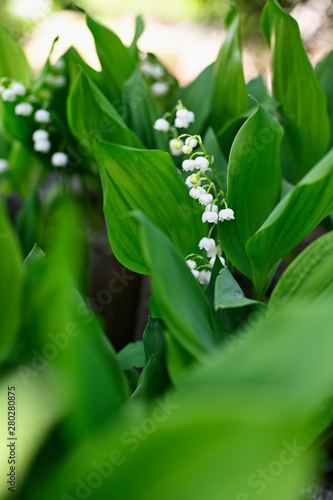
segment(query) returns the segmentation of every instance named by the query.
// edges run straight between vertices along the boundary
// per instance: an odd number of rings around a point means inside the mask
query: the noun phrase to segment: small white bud
[[[5,159],[0,159],[0,173],[2,173],[9,169],[9,164],[7,160]]]
[[[183,153],[186,154],[191,154],[192,152],[192,147],[188,146],[189,145],[184,145],[182,149]]]
[[[64,167],[67,165],[68,161],[68,157],[66,153],[62,152],[57,152],[52,155],[51,160],[52,165],[56,167]]]
[[[19,116],[30,116],[33,112],[33,107],[30,103],[24,102],[22,102],[15,106],[15,114]]]
[[[8,102],[13,102],[16,100],[17,96],[15,92],[11,89],[7,88],[9,89],[4,89],[1,94],[1,97],[3,101]]]
[[[26,93],[26,87],[22,84],[17,82],[13,82],[15,83],[12,83],[11,88],[16,95],[20,96],[24,96]]]
[[[32,140],[36,142],[39,141],[48,140],[49,138],[49,133],[45,130],[37,129],[39,130],[34,131],[32,138],[34,139]]]
[[[51,117],[50,112],[44,109],[40,109],[36,111],[34,117],[36,122],[41,123],[49,123],[51,119]]]
[[[170,85],[168,83],[164,82],[156,82],[151,86],[151,90],[154,96],[157,97],[162,97],[168,93],[170,89]]]
[[[191,148],[195,148],[197,145],[197,140],[192,137],[188,137],[185,142],[185,144],[191,147]]]
[[[193,260],[186,260],[186,263],[191,270],[193,270],[197,267],[197,263]]]
[[[181,140],[177,141],[181,143],[180,148],[178,148],[178,149],[174,147],[175,139],[171,139],[169,142],[170,152],[172,156],[179,156],[183,154],[181,147],[182,147],[183,143]]]
[[[48,140],[38,140],[40,141],[36,141],[34,145],[34,150],[38,152],[44,153],[48,153],[50,151],[51,147],[51,142]]]
[[[170,127],[170,125],[168,121],[162,118],[160,118],[156,120],[154,125],[153,128],[158,131],[167,132],[169,131]]]

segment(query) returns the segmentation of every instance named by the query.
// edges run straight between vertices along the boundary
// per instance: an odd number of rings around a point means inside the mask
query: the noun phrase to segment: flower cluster
[[[212,238],[203,237],[200,241],[198,246],[200,250],[205,250],[207,258],[194,254],[190,255],[186,260],[186,262],[195,278],[198,279],[199,283],[203,285],[210,283],[211,274],[211,270],[214,265],[216,257],[218,258],[223,266],[226,266],[225,260],[222,256],[222,250],[220,246],[221,245],[217,245],[215,240]],[[200,260],[203,262],[200,266],[194,259]]]
[[[167,112],[163,117],[156,120],[153,126],[155,130],[163,132],[169,132],[172,137],[169,142],[170,152],[171,156],[179,156],[184,153],[188,155],[197,144],[197,142],[193,139],[188,138],[184,143],[181,139],[177,139],[178,133],[176,128],[188,128],[191,123],[194,123],[195,119],[195,114],[184,107],[180,100],[171,112]]]
[[[14,103],[20,99],[14,108],[14,113],[18,116],[27,118],[32,116],[34,121],[38,126],[32,135],[33,147],[36,152],[44,154],[48,154],[52,148],[52,144],[50,140],[50,135],[46,127],[52,123],[52,116],[49,110],[40,107],[39,100],[33,95],[28,92],[26,87],[22,83],[16,82],[8,82],[5,80],[8,86],[0,85],[0,94],[2,101],[10,103]],[[66,154],[62,152],[55,152],[51,158],[51,162],[54,167],[62,167],[66,166],[68,162],[68,158]],[[59,60],[53,67],[58,72],[64,68],[64,64]],[[58,75],[59,77],[64,75]]]
[[[199,241],[199,250],[206,250],[206,258],[198,254],[192,254],[187,257],[186,261],[193,274],[201,284],[208,284],[211,277],[211,270],[217,257],[222,265],[226,265],[222,253],[222,249],[218,240],[211,237],[218,222],[230,221],[235,219],[234,211],[228,207],[222,184],[214,166],[214,157],[208,154],[199,135],[182,134],[176,137],[175,132],[177,128],[187,128],[195,119],[194,113],[186,109],[180,100],[173,110],[157,120],[154,125],[154,129],[164,132],[171,132],[174,138],[170,140],[170,151],[173,156],[185,154],[190,156],[182,161],[182,171],[191,173],[184,182],[189,189],[189,195],[205,208],[202,214],[202,222],[211,225],[207,236]],[[199,259],[204,261],[199,265],[195,262]]]

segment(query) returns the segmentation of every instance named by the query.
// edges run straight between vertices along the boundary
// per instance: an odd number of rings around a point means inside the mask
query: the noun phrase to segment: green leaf
[[[227,175],[228,165],[226,160],[221,150],[215,134],[212,128],[209,128],[206,133],[204,137],[203,141],[205,148],[214,158],[214,166],[217,174],[221,182],[223,188],[226,193],[227,189]]]
[[[136,209],[142,210],[150,219],[154,223],[168,235],[184,257],[190,254],[197,248],[198,242],[204,235],[205,229],[201,221],[202,208],[189,196],[187,188],[180,177],[169,154],[161,151],[155,151],[132,149],[102,142],[95,141],[95,155],[99,165],[102,182],[104,199],[104,210],[110,243],[116,258],[124,265],[134,271],[145,274],[149,271],[141,252],[137,221],[132,218],[126,217],[129,212]]]
[[[132,395],[132,399],[156,399],[160,394],[164,392],[170,384],[168,376],[164,368],[157,357],[153,354],[144,368],[140,376],[137,387],[135,391]]]
[[[259,297],[265,291],[269,283],[268,274],[273,265],[294,248],[328,215],[333,211],[333,200],[331,194],[333,187],[333,149],[281,200],[276,207],[258,231],[247,243],[246,250],[253,262],[255,270],[254,275],[255,285]]]
[[[160,115],[149,90],[138,68],[136,68],[129,79],[125,82],[124,91],[124,103],[126,107],[125,111],[127,124],[140,138],[147,148],[151,149],[155,148],[165,150],[168,148],[168,136],[166,133],[157,131],[153,127],[156,120]]]
[[[214,86],[212,104],[213,102],[213,110],[212,117],[214,130],[218,131],[230,121],[248,110],[248,96],[244,78],[242,62],[241,35],[241,28],[240,15],[234,7],[229,13],[226,19],[227,35],[214,66]]]
[[[145,362],[147,363],[153,354],[159,359],[162,364],[165,363],[165,353],[166,349],[165,340],[163,334],[165,330],[163,323],[159,318],[149,317],[148,323],[143,335],[143,341],[145,357]]]
[[[210,114],[212,104],[213,82],[213,65],[211,64],[204,69],[195,80],[185,87],[180,89],[175,98],[175,103],[180,99],[186,108],[194,112],[195,116],[195,122],[191,124],[186,131],[188,134],[200,134],[203,132],[205,124]]]
[[[273,82],[274,96],[281,106],[281,117],[285,132],[285,138],[289,154],[289,158],[293,174],[293,179],[287,179],[297,182],[319,161],[326,152],[329,144],[330,127],[326,107],[325,95],[319,84],[303,46],[297,22],[281,8],[276,0],[270,0],[264,9],[261,21],[262,30],[273,52]]]
[[[248,500],[259,495],[264,500],[289,500],[295,497],[300,485],[316,472],[318,465],[318,454],[308,453],[308,436],[312,423],[306,412],[331,394],[333,379],[331,354],[333,346],[331,327],[332,311],[330,306],[316,309],[288,308],[267,320],[233,352],[222,349],[208,357],[205,365],[192,370],[175,391],[155,401],[149,412],[143,404],[131,404],[108,426],[98,430],[54,468],[52,482],[41,479],[26,500],[57,499],[66,492],[68,499],[82,490],[95,470],[111,471],[93,492],[97,500],[103,500],[111,495],[114,500],[133,498],[140,500],[188,500],[197,499],[217,500],[221,499]],[[110,441],[117,455],[110,453]],[[266,472],[271,481],[262,480]]]
[[[260,303],[254,300],[246,298],[241,288],[237,282],[227,268],[225,268],[220,271],[219,275],[216,280],[215,287],[215,310],[219,309],[236,308]]]
[[[110,92],[115,100],[120,99],[122,95],[124,84],[131,74],[134,68],[134,63],[130,55],[128,48],[124,46],[118,36],[113,32],[104,26],[98,23],[89,16],[87,15],[86,19],[87,25],[94,37],[96,49],[103,71],[103,76],[105,80],[107,80]]]
[[[315,68],[315,73],[321,86],[325,93],[327,101],[327,109],[330,121],[330,129],[331,133],[330,142],[330,147],[333,147],[333,88],[332,84],[333,76],[333,51],[331,51],[323,60],[319,62]]]
[[[236,136],[230,155],[228,173],[228,189],[226,201],[228,205],[235,213],[235,220],[219,223],[219,230],[222,247],[230,261],[239,269],[251,279],[252,273],[251,262],[246,252],[245,247],[247,241],[260,227],[276,205],[280,198],[282,180],[279,157],[280,145],[282,137],[282,129],[276,121],[265,108],[259,105],[257,110],[246,122]]]
[[[215,333],[213,323],[213,315],[216,315],[211,306],[201,287],[192,274],[183,257],[163,232],[159,229],[140,212],[135,212],[135,216],[140,222],[140,231],[144,256],[152,272],[152,289],[158,307],[162,314],[162,318],[167,330],[176,341],[195,358],[199,359],[203,354],[217,345],[218,341],[222,339],[223,331]]]
[[[332,280],[333,268],[333,232],[330,232],[311,243],[290,265],[279,280],[270,298],[270,307],[274,307],[278,304],[289,302],[292,297],[303,299],[308,297],[312,302],[324,300],[325,296],[328,292],[333,293],[333,284]]]
[[[268,91],[264,83],[262,75],[260,74],[249,82],[246,85],[249,96],[249,105],[252,106],[253,104],[253,97],[259,104],[263,104],[271,101],[272,97],[268,93]]]
[[[45,225],[44,219],[43,208],[39,200],[38,191],[35,187],[31,192],[26,202],[17,215],[16,221],[16,225],[24,254],[27,255],[36,243],[40,246],[43,246]]]
[[[4,77],[20,81],[26,85],[30,83],[32,75],[29,65],[23,50],[19,44],[2,24],[0,22],[0,47],[2,47],[0,58],[0,78]]]
[[[36,244],[34,244],[34,246],[25,259],[23,263],[23,268],[27,268],[34,264],[34,263],[39,261],[41,259],[45,258],[45,254],[41,248]]]
[[[217,134],[218,142],[225,158],[229,158],[230,153],[232,145],[238,132],[243,125],[250,116],[255,112],[255,108],[251,108],[250,110],[235,118],[226,124]]]
[[[131,56],[134,61],[137,61],[138,57],[138,50],[137,43],[144,31],[144,23],[141,15],[140,15],[136,17],[136,19],[135,32],[133,40],[130,47],[128,49]]]
[[[102,140],[112,141],[113,143],[136,147],[142,147],[142,143],[133,131],[128,128],[123,120],[111,104],[89,77],[82,72],[79,76],[70,93],[68,99],[67,107],[68,111],[68,124],[74,136],[80,141],[91,143],[96,137]]]
[[[117,355],[117,359],[120,366],[123,370],[127,370],[136,367],[143,367],[145,363],[145,357],[143,343],[141,340],[136,342],[127,344]]]
[[[11,345],[14,343],[21,320],[21,314],[22,266],[22,259],[20,247],[7,216],[4,202],[0,198],[0,273],[1,277],[0,286],[0,303],[1,307],[0,324],[0,360],[2,361],[6,356]]]

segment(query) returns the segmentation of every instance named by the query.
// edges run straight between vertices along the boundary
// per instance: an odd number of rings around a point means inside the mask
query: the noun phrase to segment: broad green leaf
[[[190,134],[200,134],[203,132],[205,124],[210,114],[212,103],[213,81],[213,65],[211,64],[204,69],[195,80],[185,87],[180,89],[178,93],[176,94],[175,103],[179,100],[181,100],[185,107],[191,111],[193,111],[195,115],[195,122],[191,124],[185,131]]]
[[[206,352],[216,346],[218,341],[222,339],[223,331],[215,333],[212,318],[216,314],[213,310],[201,287],[192,274],[183,257],[163,232],[154,225],[141,212],[135,212],[135,216],[140,222],[140,229],[143,252],[148,265],[152,272],[152,288],[158,308],[163,314],[162,318],[167,330],[174,339],[194,357],[198,359]]]
[[[95,155],[99,165],[104,197],[104,210],[110,243],[116,258],[124,265],[134,271],[144,274],[149,271],[143,258],[140,244],[137,221],[127,216],[130,211],[137,209],[142,210],[149,218],[154,223],[168,235],[184,257],[196,250],[199,241],[205,232],[201,219],[202,209],[188,194],[188,189],[182,181],[169,154],[161,151],[155,151],[132,149],[99,141],[95,141]]]
[[[284,256],[294,248],[328,215],[333,211],[333,200],[331,195],[333,188],[333,150],[331,150],[279,203],[258,231],[247,243],[246,250],[254,264],[254,281],[258,296],[265,292],[268,285],[268,275],[271,268]]]
[[[92,143],[95,138],[102,140],[112,141],[113,143],[136,147],[142,147],[140,140],[133,131],[128,128],[123,120],[107,99],[89,77],[82,72],[79,76],[69,95],[67,105],[69,126],[72,132],[79,141]]]
[[[134,68],[134,63],[127,47],[125,47],[117,35],[106,27],[98,23],[89,16],[87,15],[86,19],[87,25],[94,37],[96,49],[103,71],[103,77],[107,80],[110,92],[115,100],[120,99],[122,95],[124,84],[131,74]]]
[[[290,265],[279,280],[271,296],[269,304],[271,308],[282,303],[288,303],[292,297],[303,298],[308,297],[313,302],[314,300],[319,301],[324,299],[328,292],[333,293],[333,283],[332,279],[333,271],[333,232],[330,232],[311,243]]]
[[[228,173],[228,190],[226,199],[228,206],[234,210],[235,220],[219,223],[219,233],[223,249],[231,262],[246,275],[251,278],[252,274],[251,263],[244,246],[248,240],[261,226],[278,202],[280,198],[282,177],[279,158],[280,145],[282,137],[282,129],[276,121],[265,108],[259,105],[257,110],[246,122],[237,134],[230,153]]]
[[[257,301],[250,299],[246,298],[241,288],[237,282],[227,268],[223,268],[220,272],[216,280],[215,287],[215,310],[219,309],[236,308],[258,303]]]
[[[82,215],[74,209],[71,203],[59,202],[59,208],[51,214],[49,224],[51,245],[46,258],[34,262],[27,270],[24,299],[25,307],[25,319],[19,341],[20,349],[24,346],[27,357],[17,367],[24,385],[29,384],[45,367],[49,367],[53,373],[54,384],[54,397],[59,390],[68,412],[65,428],[72,441],[80,440],[83,434],[96,425],[96,412],[100,422],[110,420],[130,394],[124,374],[118,364],[114,350],[101,330],[97,321],[86,307],[80,295],[75,289],[80,283],[84,262],[82,234],[80,228],[84,227]]]
[[[0,198],[0,273],[1,277],[0,284],[0,305],[1,309],[0,322],[0,359],[2,362],[8,353],[8,349],[14,344],[21,319],[21,314],[22,266],[22,257],[20,247],[7,216],[6,209],[3,200]]]
[[[5,77],[6,78],[17,80],[22,83],[27,84],[31,81],[32,74],[26,57],[20,45],[2,24],[0,22],[0,47],[2,47],[0,58],[0,79]]]
[[[226,19],[227,35],[214,66],[214,86],[212,104],[213,108],[212,117],[214,130],[218,131],[230,121],[242,114],[248,110],[248,96],[244,78],[242,62],[241,35],[241,28],[240,15],[234,7],[229,13]]]
[[[142,340],[136,342],[127,344],[117,355],[117,359],[120,366],[123,370],[127,370],[136,367],[143,367],[145,363],[145,356],[144,349]]]
[[[165,330],[163,323],[161,320],[153,317],[149,317],[148,323],[143,335],[143,342],[145,357],[145,362],[147,363],[153,354],[160,360],[162,364],[165,363],[165,352],[166,348],[165,341],[163,334]]]
[[[285,138],[292,170],[294,182],[298,182],[322,157],[327,151],[329,143],[330,127],[326,107],[325,95],[319,84],[303,46],[297,22],[281,8],[276,0],[269,0],[263,12],[261,22],[262,30],[273,53],[273,84],[274,96],[281,106],[281,117],[285,132]]]
[[[330,142],[330,147],[333,147],[333,88],[332,84],[333,76],[333,51],[331,51],[323,60],[319,62],[315,68],[315,73],[321,86],[325,93],[327,101],[327,109],[330,121],[330,129],[331,133]]]
[[[102,500],[111,496],[116,500],[121,500],[135,497],[139,500],[188,500],[203,498],[210,500],[230,499],[249,500],[258,496],[264,500],[289,500],[297,496],[299,486],[317,470],[318,455],[309,453],[307,439],[312,423],[307,412],[330,395],[333,381],[331,354],[333,343],[331,332],[332,310],[328,307],[315,309],[290,307],[267,320],[233,352],[221,348],[213,355],[207,357],[205,366],[193,369],[173,393],[157,400],[148,411],[144,405],[137,402],[127,406],[118,418],[89,437],[55,468],[51,481],[42,478],[34,492],[30,490],[27,499],[42,500],[47,495],[50,500],[76,498],[83,492],[88,495],[92,488],[88,486],[90,474],[98,472],[100,479],[93,493],[97,500]],[[262,480],[266,472],[271,481]],[[102,478],[101,471],[110,473]]]
[[[247,83],[246,88],[247,86],[247,91],[249,95],[249,106],[253,106],[253,97],[260,104],[265,104],[273,98],[268,94],[268,91],[264,83],[262,75],[258,75],[258,76]]]
[[[159,149],[166,150],[168,147],[168,136],[166,133],[157,131],[153,127],[156,120],[160,115],[149,90],[139,70],[135,69],[130,78],[125,82],[124,89],[125,118],[129,128],[135,132],[148,149]]]

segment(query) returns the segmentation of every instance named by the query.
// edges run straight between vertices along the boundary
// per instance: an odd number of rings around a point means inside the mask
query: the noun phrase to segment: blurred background
[[[143,14],[146,29],[139,43],[140,49],[145,52],[153,51],[178,78],[181,84],[186,84],[198,75],[202,69],[215,59],[225,35],[223,19],[231,4],[235,5],[242,11],[244,18],[243,26],[245,75],[247,80],[256,76],[258,72],[265,73],[268,63],[268,53],[260,33],[259,18],[266,0],[171,0],[164,2],[153,0],[81,0],[75,3],[64,0],[0,0],[0,17],[7,27],[24,45],[28,59],[36,73],[42,68],[55,37],[60,34],[60,40],[53,55],[56,60],[69,46],[74,45],[80,53],[94,68],[99,69],[99,64],[94,48],[92,37],[84,22],[84,16],[80,8],[87,10],[90,14],[113,29],[121,38],[125,44],[129,44],[133,35],[135,15]],[[333,48],[333,0],[281,0],[280,2],[298,21],[304,42],[312,62],[317,62],[325,54]]]

